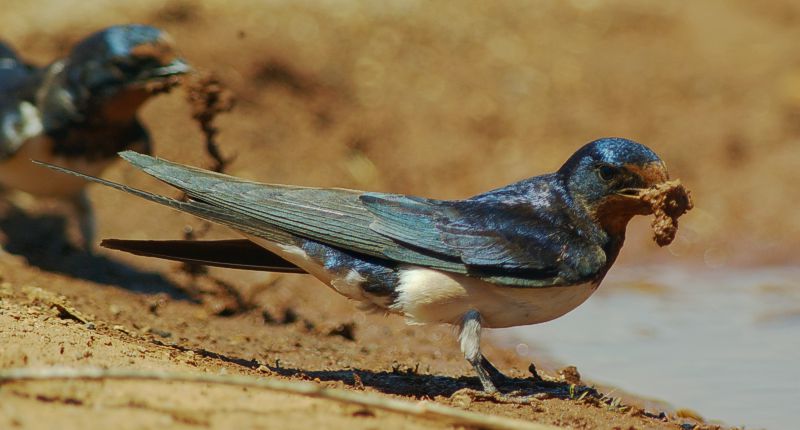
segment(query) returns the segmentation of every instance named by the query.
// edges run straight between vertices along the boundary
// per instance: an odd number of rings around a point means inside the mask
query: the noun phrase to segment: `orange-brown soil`
[[[143,22],[167,29],[190,64],[215,74],[237,101],[236,109],[215,118],[218,161],[205,150],[206,139],[179,87],[150,101],[140,116],[152,134],[156,156],[212,169],[221,160],[231,160],[225,172],[265,182],[366,189],[447,198],[463,197],[557,168],[580,145],[600,136],[617,135],[639,140],[654,149],[691,190],[699,205],[681,219],[681,228],[667,252],[652,245],[645,218],[634,221],[617,265],[668,260],[696,265],[711,254],[715,264],[796,263],[800,231],[799,199],[789,198],[800,178],[800,119],[800,7],[790,0],[755,5],[744,0],[675,3],[626,0],[533,2],[369,2],[155,1],[6,0],[0,19],[4,36],[27,60],[43,64],[62,54],[89,32],[114,23]],[[206,275],[189,273],[173,263],[97,250],[91,256],[73,247],[74,226],[58,215],[66,210],[55,203],[17,195],[1,208],[0,368],[57,365],[241,374],[265,378],[306,379],[330,386],[407,399],[429,399],[461,408],[575,428],[676,428],[691,418],[657,418],[661,404],[641,402],[650,415],[572,389],[567,382],[539,383],[543,397],[523,406],[452,396],[463,387],[478,388],[477,380],[457,349],[451,328],[406,326],[399,317],[365,314],[309,277],[213,269]],[[187,383],[58,381],[5,383],[0,388],[0,428],[199,428],[260,427],[282,428],[444,428],[439,422],[262,390]],[[90,193],[97,213],[100,238],[177,239],[188,229],[208,239],[233,237],[230,231],[114,191],[93,186]],[[530,389],[529,358],[487,343],[487,355],[522,386]],[[120,162],[103,175],[109,179],[176,197],[176,192]],[[556,381],[556,364],[536,361]],[[575,382],[576,374],[566,370],[563,377]]]

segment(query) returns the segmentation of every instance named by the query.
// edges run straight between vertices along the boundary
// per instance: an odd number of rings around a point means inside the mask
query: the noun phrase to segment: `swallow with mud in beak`
[[[583,303],[598,287],[618,255],[625,238],[626,225],[633,216],[650,214],[654,210],[640,196],[669,180],[664,162],[652,151],[639,143],[619,138],[604,138],[587,144],[575,152],[557,172],[534,177],[463,200],[439,200],[403,195],[336,189],[263,184],[207,171],[128,151],[120,156],[142,171],[186,193],[190,200],[181,201],[49,166],[238,230],[246,239],[204,242],[105,240],[103,246],[148,256],[234,268],[310,274],[364,308],[399,314],[413,324],[442,323],[458,326],[460,348],[475,370],[485,391],[493,394],[506,379],[481,353],[480,342],[482,327],[497,328],[541,323],[560,317]]]

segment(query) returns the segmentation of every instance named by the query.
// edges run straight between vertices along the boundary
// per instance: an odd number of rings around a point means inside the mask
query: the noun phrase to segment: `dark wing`
[[[121,156],[147,173],[183,191],[192,199],[249,219],[250,227],[261,232],[250,234],[271,239],[262,235],[276,230],[289,233],[294,236],[312,240],[343,249],[374,257],[386,259],[390,253],[402,262],[467,274],[467,269],[462,262],[433,256],[404,247],[390,238],[373,231],[370,227],[375,218],[360,201],[361,192],[352,190],[312,188],[258,183],[162,160],[125,150]]]
[[[495,282],[528,285],[534,284],[545,285],[578,283],[593,277],[605,264],[605,254],[602,249],[580,238],[569,225],[569,220],[562,214],[558,214],[558,206],[533,209],[528,203],[505,204],[500,211],[497,204],[490,205],[473,201],[441,201],[394,195],[367,193],[360,198],[377,219],[371,224],[372,229],[409,247],[425,250],[434,254],[457,259],[466,265],[470,274]]]
[[[293,273],[305,273],[302,269],[246,239],[206,241],[180,240],[129,240],[108,239],[101,241],[101,246],[106,248],[124,251],[137,255],[212,266],[238,269]]]
[[[367,256],[480,277],[490,282],[529,287],[561,285],[583,281],[588,270],[577,270],[573,255],[589,253],[562,252],[560,242],[557,253],[550,248],[527,257],[522,254],[536,249],[545,240],[525,246],[526,237],[520,228],[494,232],[492,224],[482,225],[480,219],[462,220],[461,216],[487,215],[470,213],[457,202],[445,202],[382,194],[365,194],[351,190],[309,188],[256,183],[127,151],[120,155],[147,173],[185,192],[193,200],[182,202],[94,178],[89,179],[237,229],[245,233],[281,243],[292,243],[291,237],[300,237]],[[591,263],[592,268],[603,266]]]
[[[581,283],[593,278],[607,262],[603,249],[583,239],[576,233],[557,205],[540,207],[535,210],[529,205],[504,206],[480,204],[469,201],[441,201],[398,195],[366,193],[350,190],[309,188],[261,184],[157,159],[126,151],[122,156],[148,173],[186,192],[190,197],[252,217],[258,224],[286,231],[294,235],[370,256],[476,276],[497,283],[524,286],[543,286]]]
[[[36,163],[52,169],[84,178],[199,217],[228,226],[241,232],[282,244],[293,244],[297,236],[369,256],[389,260],[384,252],[388,247],[403,248],[394,241],[373,231],[368,226],[375,219],[360,202],[356,191],[336,189],[320,189],[256,183],[143,155],[127,150],[121,156],[146,172],[184,191],[192,200],[181,201],[158,195],[41,162]],[[467,274],[467,269],[462,263],[433,257],[408,249],[403,262]]]

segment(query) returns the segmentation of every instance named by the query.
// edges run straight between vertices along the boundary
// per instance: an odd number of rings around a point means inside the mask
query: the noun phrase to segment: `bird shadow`
[[[384,393],[412,397],[420,399],[441,396],[448,397],[465,388],[477,391],[482,390],[479,378],[466,376],[456,377],[420,373],[417,368],[403,368],[397,365],[391,371],[378,371],[363,369],[321,370],[307,370],[282,366],[279,361],[270,366],[254,359],[246,359],[215,352],[200,348],[187,347],[174,343],[168,343],[153,338],[152,343],[184,352],[190,351],[197,355],[254,370],[266,370],[274,374],[287,377],[318,381],[339,382],[357,389],[368,387]],[[566,382],[544,380],[532,377],[524,378],[508,378],[497,388],[504,393],[512,393],[516,396],[524,396],[542,394],[546,398],[575,398],[585,392],[590,396],[599,397],[599,393],[594,388],[572,385]]]
[[[378,371],[362,369],[334,370],[322,370],[318,371],[273,367],[268,368],[281,375],[321,381],[338,381],[357,388],[369,387],[384,393],[419,398],[427,398],[440,396],[449,397],[463,389],[470,389],[476,391],[481,391],[482,387],[478,378],[465,376],[456,377],[419,373],[413,369],[395,369],[388,371]],[[544,393],[547,397],[570,398],[570,387],[568,383],[538,380],[531,377],[525,378],[515,378],[507,377],[503,383],[497,386],[501,393],[512,393],[516,396],[524,396]]]
[[[2,247],[5,252],[23,257],[27,260],[28,264],[48,272],[57,273],[102,284],[114,285],[134,292],[151,294],[166,293],[172,298],[184,300],[188,298],[175,284],[159,273],[143,271],[114,260],[105,256],[93,254],[72,244],[68,238],[67,219],[63,216],[55,214],[29,214],[10,204],[4,208],[0,221],[0,231],[5,235]]]

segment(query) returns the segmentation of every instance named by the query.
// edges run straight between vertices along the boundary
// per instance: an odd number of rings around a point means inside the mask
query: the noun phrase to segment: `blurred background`
[[[141,22],[167,29],[192,65],[215,73],[236,94],[237,109],[219,118],[221,151],[235,158],[227,173],[268,182],[367,189],[448,198],[464,197],[555,169],[578,147],[601,136],[621,136],[639,141],[654,149],[692,192],[696,208],[681,219],[677,240],[664,250],[652,243],[648,218],[636,219],[615,269],[597,297],[560,321],[497,334],[516,343],[521,355],[536,343],[557,359],[577,364],[586,376],[697,409],[731,424],[785,427],[799,358],[800,296],[797,285],[800,234],[800,3],[790,0],[765,3],[740,0],[689,2],[610,0],[460,2],[390,1],[139,0],[135,1],[5,0],[0,22],[3,37],[29,61],[45,65],[90,32],[112,24]],[[196,220],[111,191],[94,188],[100,237],[179,238],[185,225],[199,225]],[[211,165],[181,90],[151,102],[142,113],[159,156],[201,166]],[[119,163],[106,177],[161,192],[171,192]],[[227,237],[225,229],[214,227],[206,237]],[[139,214],[158,216],[158,224]]]

